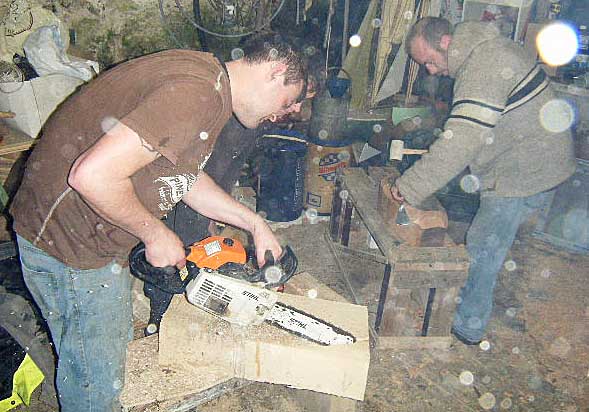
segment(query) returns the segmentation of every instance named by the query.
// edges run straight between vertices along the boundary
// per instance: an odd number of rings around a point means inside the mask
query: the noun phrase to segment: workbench
[[[384,222],[377,209],[378,187],[382,175],[376,167],[376,176],[369,176],[362,168],[348,168],[337,179],[329,231],[326,235],[326,239],[356,304],[370,305],[355,287],[354,274],[349,273],[341,258],[366,259],[380,263],[384,268],[381,282],[375,319],[371,326],[372,337],[379,348],[403,349],[412,348],[448,348],[452,340],[450,332],[459,292],[468,277],[469,259],[465,246],[455,244],[448,238],[442,247],[407,247]],[[352,233],[350,229],[353,218],[359,220],[377,245],[379,251],[372,251],[366,248],[350,247]]]

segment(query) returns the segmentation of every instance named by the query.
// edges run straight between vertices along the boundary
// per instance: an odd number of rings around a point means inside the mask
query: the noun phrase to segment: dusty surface
[[[468,347],[456,341],[449,351],[403,351],[373,351],[365,402],[357,404],[358,409],[368,412],[441,411],[540,411],[589,412],[589,285],[586,280],[589,270],[589,257],[569,254],[541,243],[524,232],[518,236],[508,259],[516,263],[502,271],[496,294],[495,313],[486,338],[490,348],[484,351],[480,346]],[[349,295],[337,272],[337,267],[323,241],[324,224],[292,226],[279,232],[295,248],[302,269],[312,273],[340,293]],[[229,411],[306,411],[296,399],[295,390],[275,385],[254,384],[198,407],[200,412]],[[347,263],[352,270],[374,269],[372,265]],[[473,383],[466,386],[468,380],[472,373]]]
[[[589,412],[589,281],[589,257],[569,254],[545,245],[525,233],[519,235],[507,260],[512,262],[501,273],[495,297],[495,313],[486,337],[489,347],[486,351],[479,346],[467,347],[456,341],[448,351],[372,351],[365,402],[357,402],[357,411],[376,412],[452,411],[577,412]],[[324,411],[325,407],[304,407],[304,392],[279,385],[252,383],[227,392],[215,399],[190,409],[169,408],[164,404],[153,404],[133,411],[154,411],[187,410],[209,412]],[[350,294],[323,239],[326,223],[314,225],[304,224],[278,230],[284,241],[292,245],[299,258],[300,270],[310,272],[328,286],[350,299]],[[348,270],[366,272],[365,289],[376,293],[381,268],[377,265],[345,260]],[[342,412],[343,408],[331,408]],[[41,412],[46,409],[33,408]]]

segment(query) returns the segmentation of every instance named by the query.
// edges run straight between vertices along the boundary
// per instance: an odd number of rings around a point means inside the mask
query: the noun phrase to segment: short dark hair
[[[453,32],[453,27],[449,21],[443,18],[437,17],[432,17],[428,16],[418,20],[410,29],[406,37],[405,44],[405,49],[408,54],[410,54],[412,44],[416,38],[421,38],[431,47],[440,52],[440,44],[441,40],[444,35],[451,35]]]
[[[286,85],[303,82],[302,98],[306,93],[306,87],[308,74],[306,62],[301,51],[297,49],[280,35],[275,33],[267,33],[260,35],[254,36],[250,38],[244,43],[242,48],[244,52],[244,61],[250,64],[277,61],[284,63],[287,67],[284,84]]]

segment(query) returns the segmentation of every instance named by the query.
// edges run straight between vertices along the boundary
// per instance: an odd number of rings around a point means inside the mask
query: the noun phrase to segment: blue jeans
[[[124,384],[124,371],[127,343],[132,337],[132,307],[129,271],[114,262],[102,268],[91,270],[80,270],[69,267],[58,260],[50,256],[21,237],[17,237],[24,280],[48,325],[58,359],[56,378],[56,387],[62,412],[90,412],[121,411],[118,397]]]
[[[534,212],[548,203],[552,198],[554,191],[550,191],[523,198],[482,197],[479,209],[468,231],[466,239],[466,246],[471,260],[468,279],[461,291],[461,300],[454,319],[453,328],[461,337],[474,342],[481,340],[491,316],[493,305],[493,294],[498,274],[502,267],[506,256],[512,245],[519,226]]]

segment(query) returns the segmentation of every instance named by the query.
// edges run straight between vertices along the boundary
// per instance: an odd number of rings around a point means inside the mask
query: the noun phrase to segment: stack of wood
[[[14,118],[14,113],[0,111],[0,184],[4,185],[8,177],[13,166],[21,156],[22,152],[26,151],[31,147],[35,140],[23,132],[11,127],[2,120],[3,119]],[[5,189],[10,192],[10,187]]]

